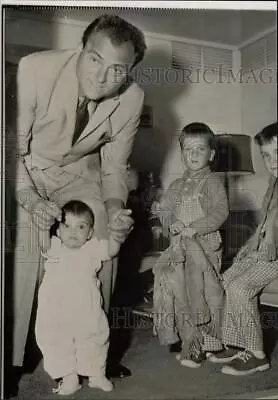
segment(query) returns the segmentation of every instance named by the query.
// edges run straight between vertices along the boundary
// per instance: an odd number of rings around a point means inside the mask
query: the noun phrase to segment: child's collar
[[[186,170],[185,172],[185,176],[187,177],[194,178],[203,176],[210,172],[211,172],[211,170],[209,166],[207,166],[197,171]]]

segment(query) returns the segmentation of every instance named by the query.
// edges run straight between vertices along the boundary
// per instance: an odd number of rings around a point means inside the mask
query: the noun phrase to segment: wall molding
[[[221,49],[225,49],[234,51],[239,50],[274,32],[277,32],[277,28],[275,24],[273,26],[259,33],[254,35],[250,38],[237,45],[232,45],[219,43],[211,41],[200,40],[172,35],[156,33],[147,31],[143,31],[146,38],[166,41],[170,42],[174,41],[186,44],[192,44],[207,47],[212,47]],[[64,17],[66,18],[51,16],[42,16],[31,14],[24,12],[16,12],[12,15],[6,14],[6,20],[14,21],[18,19],[25,20],[31,20],[37,22],[41,21],[48,24],[67,25],[75,26],[81,28],[87,28],[88,22]]]
[[[253,43],[254,43],[259,40],[273,33],[277,32],[277,28],[275,24],[274,26],[255,35],[249,39],[241,43],[237,48],[241,50],[244,47],[248,46]]]
[[[193,44],[202,46],[211,47],[222,49],[226,49],[234,51],[238,48],[238,46],[218,43],[216,42],[187,38],[173,35],[161,34],[156,33],[143,30],[144,34],[146,38],[166,41],[171,42],[173,41],[188,44]],[[6,15],[6,20],[10,20],[10,21],[18,19],[27,20],[31,20],[36,22],[41,21],[49,24],[68,25],[74,26],[85,29],[88,25],[88,22],[84,21],[79,21],[74,19],[57,17],[50,17],[30,15],[26,13],[22,13],[20,14],[16,14],[13,16]]]

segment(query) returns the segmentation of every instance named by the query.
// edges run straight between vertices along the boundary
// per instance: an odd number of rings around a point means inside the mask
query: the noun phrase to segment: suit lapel
[[[84,129],[76,143],[76,144],[83,140],[85,138],[101,124],[106,118],[110,116],[113,111],[118,107],[119,103],[119,99],[120,98],[116,97],[104,101],[100,103],[93,114],[92,114],[90,119],[87,125]]]
[[[67,135],[70,136],[68,132],[72,132],[73,134],[75,123],[76,109],[78,97],[78,82],[76,74],[76,64],[78,57],[79,53],[75,53],[72,58],[69,59],[68,62],[62,70],[60,74],[57,79],[57,85],[56,89],[58,94],[58,103],[55,105],[64,109],[66,117],[67,129]],[[69,142],[73,138],[69,137]]]

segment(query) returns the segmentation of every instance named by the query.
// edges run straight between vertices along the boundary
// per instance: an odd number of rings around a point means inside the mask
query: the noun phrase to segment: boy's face
[[[83,94],[90,99],[94,100],[98,100],[104,97],[107,97],[116,93],[126,80],[131,69],[135,61],[136,55],[132,43],[128,41],[118,45],[113,44],[108,36],[103,32],[92,33],[91,36],[89,36],[85,46],[80,55],[77,66],[77,74],[81,90]]]
[[[85,242],[91,238],[93,233],[93,229],[90,223],[89,217],[85,214],[84,216],[78,216],[68,212],[65,217],[65,221],[61,222],[58,230],[58,234],[62,242],[66,247],[71,248],[80,248]]]
[[[182,147],[182,157],[185,164],[188,169],[193,171],[197,171],[205,167],[214,159],[215,151],[210,148],[208,142],[207,138],[201,136],[191,136],[189,135],[185,137]]]
[[[261,154],[263,158],[266,168],[270,174],[271,174],[277,178],[277,136],[276,136],[268,143],[263,144],[260,148]]]

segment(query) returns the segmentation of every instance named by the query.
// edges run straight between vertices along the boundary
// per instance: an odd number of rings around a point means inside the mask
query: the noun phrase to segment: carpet
[[[129,326],[125,328],[129,333],[130,342],[122,362],[132,370],[132,376],[122,380],[114,380],[115,388],[113,392],[106,393],[96,389],[88,388],[85,381],[82,389],[73,396],[65,397],[72,399],[112,399],[116,400],[141,399],[153,400],[198,399],[219,399],[228,396],[236,396],[264,390],[277,386],[278,366],[278,310],[267,307],[267,312],[272,313],[271,323],[265,324],[265,340],[267,352],[271,354],[271,369],[262,373],[261,372],[245,377],[234,377],[221,374],[220,367],[207,361],[198,369],[192,369],[180,366],[175,357],[175,353],[170,351],[169,347],[161,346],[158,342],[157,338],[153,336],[151,320],[134,315],[129,321]],[[62,398],[51,393],[53,382],[44,371],[37,347],[32,342],[32,351],[29,350],[29,366],[21,380],[19,395],[20,400],[40,399],[44,400]],[[30,359],[36,364],[35,368],[30,368]],[[125,335],[119,334],[123,339]]]

